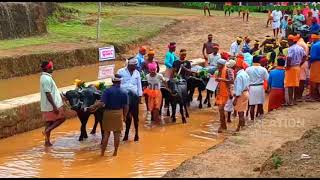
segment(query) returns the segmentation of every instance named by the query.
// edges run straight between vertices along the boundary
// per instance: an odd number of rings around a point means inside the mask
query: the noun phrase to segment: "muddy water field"
[[[228,124],[229,130],[223,134],[217,134],[217,129],[219,125],[217,107],[197,109],[198,102],[194,101],[191,105],[190,112],[190,117],[187,124],[182,124],[179,116],[176,123],[171,123],[169,118],[163,116],[163,125],[145,124],[146,109],[144,104],[140,108],[140,141],[134,143],[131,136],[129,142],[122,142],[117,157],[112,157],[113,146],[113,140],[109,141],[106,157],[100,158],[99,153],[100,136],[98,131],[96,135],[89,135],[88,139],[82,142],[78,141],[80,122],[76,118],[67,120],[63,125],[55,130],[53,134],[53,147],[48,149],[43,147],[44,139],[41,133],[42,129],[38,129],[11,137],[0,140],[0,177],[160,177],[164,175],[168,177],[256,177],[258,172],[253,172],[254,167],[261,165],[269,156],[272,150],[277,148],[288,139],[292,140],[297,137],[296,133],[307,128],[298,128],[291,130],[280,128],[273,131],[272,137],[262,138],[247,130],[255,129],[255,134],[260,131],[255,127],[250,127],[239,135],[233,135],[238,120],[233,119],[232,123]],[[241,18],[236,15],[230,17],[218,16],[206,17],[200,16],[191,16],[179,17],[180,23],[163,31],[157,36],[138,45],[146,45],[155,49],[157,60],[162,64],[168,42],[173,41],[177,42],[177,52],[182,48],[187,49],[187,58],[190,59],[202,57],[202,45],[206,40],[209,33],[213,33],[214,41],[218,43],[222,51],[228,51],[231,44],[237,36],[248,36],[252,39],[262,40],[266,35],[271,35],[271,28],[265,28],[266,17],[250,17],[249,22],[243,22]],[[0,100],[7,99],[39,92],[39,74],[0,80]],[[88,81],[96,80],[98,68],[97,64],[55,71],[54,76],[59,87],[71,85],[76,78]],[[138,49],[137,45],[123,55],[128,57],[136,54]],[[87,126],[88,133],[93,125],[93,117],[91,117]],[[309,112],[313,118],[311,123],[316,123],[317,114]],[[120,68],[125,62],[116,62],[116,69]],[[207,148],[217,147],[216,152],[210,153]],[[269,120],[282,118],[271,115]],[[233,156],[239,152],[243,153],[239,156]],[[279,111],[279,113],[288,114],[288,112]],[[309,106],[299,111],[308,110]],[[205,154],[197,155],[204,150]],[[261,149],[268,149],[262,153]],[[50,44],[45,46],[50,49]],[[310,122],[307,127],[312,127]],[[166,174],[170,169],[174,170]],[[287,136],[282,135],[285,131]],[[253,145],[258,142],[258,146]],[[262,154],[264,159],[260,159]]]

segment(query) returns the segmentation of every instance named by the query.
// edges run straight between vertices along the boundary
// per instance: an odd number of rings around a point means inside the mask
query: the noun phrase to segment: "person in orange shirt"
[[[216,75],[216,80],[218,83],[218,85],[216,91],[216,102],[215,102],[218,107],[220,116],[220,126],[218,130],[218,133],[221,133],[222,131],[227,129],[225,114],[224,108],[229,98],[233,98],[230,96],[232,96],[230,86],[231,83],[233,83],[233,72],[228,68],[225,65],[227,61],[223,59],[219,59],[217,63],[218,73],[217,77]]]

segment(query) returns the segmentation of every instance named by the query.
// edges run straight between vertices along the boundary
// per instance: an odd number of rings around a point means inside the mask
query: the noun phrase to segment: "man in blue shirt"
[[[319,99],[319,97],[317,97],[317,94],[319,94],[320,86],[320,35],[318,34],[312,34],[311,37],[312,41],[313,39],[313,44],[311,47],[310,54],[310,58],[309,62],[310,66],[310,73],[311,91],[311,99],[307,100],[310,101],[314,101],[317,99]]]
[[[115,148],[113,156],[117,156],[118,148],[119,147],[121,131],[123,127],[122,126],[123,121],[125,121],[123,117],[126,117],[128,110],[128,97],[127,92],[120,88],[121,81],[120,76],[116,74],[112,79],[113,85],[112,87],[105,90],[100,101],[89,107],[88,110],[92,112],[99,108],[103,107],[105,109],[102,122],[102,127],[105,132],[104,136],[102,140],[101,151],[101,156],[105,156],[104,155],[107,145],[111,130],[114,135],[114,148]]]
[[[314,17],[312,20],[312,24],[310,28],[310,33],[313,34],[317,34],[320,30],[320,25],[318,23],[316,18]]]
[[[142,68],[142,64],[144,63],[144,57],[146,53],[146,49],[143,45],[142,47],[140,47],[138,54],[136,56],[138,62],[137,67],[136,67],[139,72],[140,72]]]
[[[285,63],[285,57],[283,56],[279,56],[278,59],[276,68],[270,71],[268,82],[269,86],[271,89],[269,96],[268,111],[272,111],[273,109],[277,109],[282,106],[285,102],[285,91],[284,87],[285,71],[285,67],[284,69]]]
[[[176,49],[176,44],[175,42],[171,42],[168,46],[169,49],[166,54],[165,58],[164,63],[166,67],[165,76],[170,79],[173,78],[173,64],[175,60],[177,60],[175,53],[174,53]]]

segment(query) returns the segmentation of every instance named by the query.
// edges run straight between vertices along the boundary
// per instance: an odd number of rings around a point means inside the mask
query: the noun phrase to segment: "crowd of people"
[[[114,133],[115,143],[115,151],[113,155],[117,155],[121,132],[123,128],[122,121],[126,127],[123,142],[128,140],[130,127],[133,119],[135,130],[134,141],[139,141],[138,129],[139,123],[139,106],[142,102],[140,98],[145,97],[147,109],[147,121],[154,121],[160,123],[160,116],[159,112],[162,100],[161,87],[166,86],[166,82],[177,77],[184,79],[194,76],[199,76],[200,71],[206,70],[210,73],[210,78],[214,78],[218,83],[215,93],[215,105],[219,108],[220,121],[219,134],[227,129],[227,122],[231,123],[232,113],[240,118],[236,131],[240,131],[245,126],[246,116],[253,120],[257,118],[262,119],[264,114],[264,106],[266,99],[266,93],[268,93],[268,112],[286,106],[295,106],[299,102],[305,100],[309,102],[320,101],[320,38],[319,31],[313,31],[307,41],[298,33],[289,30],[291,25],[295,28],[302,26],[299,12],[293,17],[293,23],[288,22],[288,16],[275,11],[271,13],[273,17],[282,22],[273,22],[274,27],[279,27],[283,38],[277,39],[278,29],[274,30],[274,37],[266,36],[264,41],[255,40],[251,48],[251,37],[239,37],[231,44],[229,52],[220,52],[219,44],[214,42],[212,33],[208,35],[208,41],[203,44],[202,53],[205,60],[204,67],[195,69],[187,58],[187,50],[182,48],[176,56],[176,42],[169,42],[164,61],[165,69],[164,76],[160,71],[159,63],[155,57],[155,50],[144,46],[140,47],[137,55],[128,59],[126,67],[119,69],[112,79],[113,86],[104,91],[101,100],[88,107],[88,111],[95,111],[99,108],[104,108],[103,129],[106,133],[104,135],[101,148],[101,153],[103,157],[111,131]],[[50,132],[65,121],[64,113],[62,109],[64,97],[60,95],[51,74],[53,70],[53,62],[45,61],[41,64],[42,72],[40,80],[41,102],[41,110],[46,123],[46,127],[43,133],[45,137],[45,146],[51,146],[50,137]],[[317,17],[312,17],[312,25],[316,23],[319,29]],[[305,89],[309,89],[306,95]]]

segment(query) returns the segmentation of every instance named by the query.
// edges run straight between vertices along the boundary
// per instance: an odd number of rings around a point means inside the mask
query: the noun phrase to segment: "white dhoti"
[[[265,100],[265,92],[264,87],[263,85],[260,85],[256,86],[250,86],[249,89],[249,105],[253,105],[264,104]]]
[[[233,112],[234,111],[234,107],[233,104],[234,98],[230,99],[229,99],[226,104],[224,108],[224,111],[229,112]]]
[[[272,24],[272,29],[275,29],[280,28],[280,21],[273,21]]]
[[[286,37],[286,29],[281,29],[282,33],[281,31],[281,37],[284,38]]]

